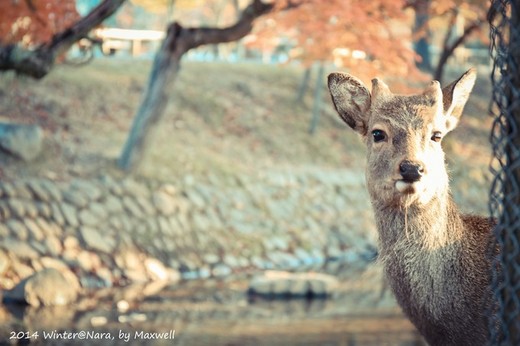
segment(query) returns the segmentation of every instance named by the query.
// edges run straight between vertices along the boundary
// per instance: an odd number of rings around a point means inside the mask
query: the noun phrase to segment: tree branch
[[[477,29],[484,23],[484,19],[480,18],[473,22],[465,28],[463,33],[450,45],[448,44],[447,39],[444,43],[443,50],[438,62],[436,70],[434,75],[434,79],[442,82],[443,71],[446,64],[448,60],[453,54],[457,47],[464,43],[470,34]]]
[[[16,44],[4,46],[0,46],[0,71],[14,70],[17,74],[24,74],[39,79],[47,75],[52,68],[54,64],[56,57],[65,52],[76,42],[87,35],[94,28],[102,23],[105,19],[113,14],[127,0],[104,0],[87,15],[79,20],[75,24],[61,32],[54,35],[50,41],[39,46],[35,49],[28,49]]]
[[[211,44],[223,43],[235,41],[245,36],[250,33],[253,27],[253,21],[257,18],[267,13],[272,10],[274,5],[269,3],[265,3],[260,0],[254,0],[251,4],[244,9],[238,21],[233,25],[226,28],[186,28],[185,30],[186,40],[188,41],[189,49],[195,48],[202,45]]]

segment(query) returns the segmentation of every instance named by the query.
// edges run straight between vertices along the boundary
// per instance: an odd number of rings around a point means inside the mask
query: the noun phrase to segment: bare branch
[[[448,44],[447,40],[445,40],[442,54],[441,55],[434,75],[434,79],[442,82],[442,79],[444,67],[448,60],[453,54],[456,49],[462,44],[463,44],[471,33],[481,27],[484,22],[484,19],[480,18],[473,22],[465,28],[463,33],[450,45]]]
[[[183,34],[187,35],[186,40],[188,41],[189,49],[208,44],[215,44],[235,41],[245,36],[251,32],[253,21],[257,18],[267,13],[273,9],[273,4],[265,3],[260,0],[255,0],[243,10],[240,19],[233,25],[226,28],[186,28]]]
[[[76,42],[87,35],[89,31],[102,23],[105,19],[113,14],[127,0],[104,0],[87,15],[68,28],[61,32],[54,35],[50,41],[41,45],[35,49],[27,49],[15,44],[4,46],[0,46],[0,71],[4,71],[13,70],[20,74],[24,74],[38,79],[44,77],[53,67],[56,57],[65,52]]]

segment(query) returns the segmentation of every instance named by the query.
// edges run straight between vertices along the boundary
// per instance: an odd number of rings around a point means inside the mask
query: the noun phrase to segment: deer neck
[[[461,239],[463,230],[462,221],[456,206],[448,190],[436,195],[427,203],[423,205],[413,204],[407,207],[386,206],[373,203],[380,240],[381,253],[383,256],[402,251],[418,250],[423,253],[438,250],[446,247],[450,247]]]
[[[435,197],[428,203],[420,207],[412,205],[405,209],[385,207],[375,208],[376,219],[380,238],[380,254],[379,259],[385,268],[386,275],[398,301],[408,314],[416,317],[425,313],[431,318],[442,319],[443,311],[449,310],[452,303],[450,298],[458,296],[452,292],[459,292],[463,290],[461,282],[449,278],[450,272],[462,273],[468,268],[461,268],[462,263],[468,263],[463,258],[467,252],[464,248],[463,236],[464,230],[462,219],[448,191]]]

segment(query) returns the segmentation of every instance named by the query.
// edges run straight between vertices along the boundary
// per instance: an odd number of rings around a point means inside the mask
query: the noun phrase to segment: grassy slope
[[[324,93],[323,112],[316,135],[311,136],[307,134],[312,104],[310,92],[303,104],[295,104],[293,100],[303,71],[296,67],[263,66],[255,64],[185,63],[176,84],[165,116],[155,134],[155,138],[140,175],[165,180],[176,180],[188,174],[205,177],[209,174],[226,177],[237,174],[253,175],[269,169],[300,170],[317,167],[331,169],[351,167],[363,171],[365,149],[357,136],[338,120],[329,99],[328,93]],[[124,142],[147,80],[150,62],[100,59],[85,67],[79,68],[60,66],[42,81],[18,80],[9,74],[0,76],[0,116],[24,122],[37,122],[45,127],[47,136],[46,149],[42,157],[30,164],[23,164],[8,158],[0,158],[4,177],[9,178],[37,175],[60,179],[76,176],[94,176],[105,171],[118,175],[115,162]],[[491,120],[487,115],[489,95],[489,83],[484,80],[476,87],[477,93],[471,99],[459,128],[446,139],[445,145],[454,183],[454,194],[467,210],[486,212],[489,151],[487,140]]]

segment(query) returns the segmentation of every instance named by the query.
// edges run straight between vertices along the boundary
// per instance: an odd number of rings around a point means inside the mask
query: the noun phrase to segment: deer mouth
[[[395,182],[395,186],[396,190],[402,194],[413,194],[417,192],[418,188],[418,181],[410,181],[402,179]]]

